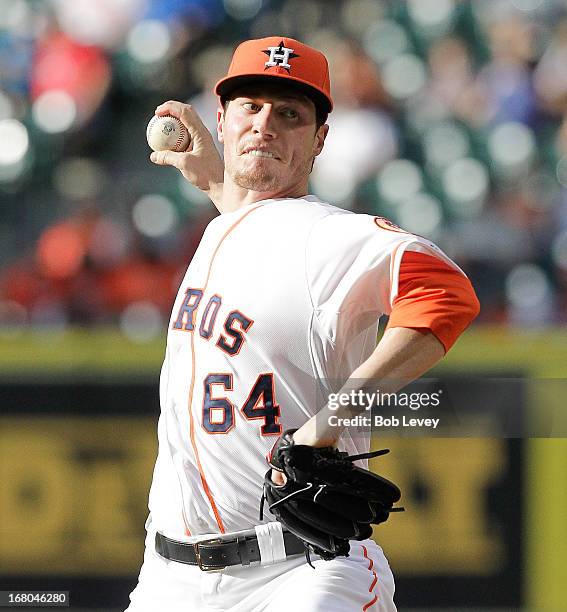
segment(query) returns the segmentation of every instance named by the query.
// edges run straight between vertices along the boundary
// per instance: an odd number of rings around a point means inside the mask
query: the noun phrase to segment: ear
[[[313,148],[313,153],[314,157],[319,155],[323,149],[324,143],[329,130],[329,124],[325,124],[320,126],[315,136]]]
[[[219,142],[223,144],[224,144],[223,127],[224,129],[224,111],[222,108],[218,108],[220,109],[217,109],[217,137]]]

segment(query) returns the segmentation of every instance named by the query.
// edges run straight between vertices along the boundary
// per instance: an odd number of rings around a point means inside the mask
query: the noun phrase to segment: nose
[[[272,104],[263,104],[261,110],[254,115],[253,130],[254,134],[267,138],[274,138],[277,136],[277,132],[275,122],[275,117]]]

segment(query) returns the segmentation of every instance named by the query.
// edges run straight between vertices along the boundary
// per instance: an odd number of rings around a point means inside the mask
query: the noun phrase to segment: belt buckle
[[[213,538],[206,540],[202,540],[193,544],[197,564],[200,570],[206,572],[220,572],[224,570],[227,566],[220,567],[212,566],[208,565],[202,561],[201,557],[201,553],[199,549],[200,545],[212,544],[217,543],[222,544],[223,542],[227,542],[227,540],[223,540],[219,538]]]

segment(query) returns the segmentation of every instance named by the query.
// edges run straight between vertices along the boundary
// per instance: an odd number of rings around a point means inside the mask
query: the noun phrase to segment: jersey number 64
[[[212,373],[207,376],[204,381],[203,411],[202,426],[210,434],[221,434],[228,433],[235,425],[235,405],[226,397],[213,397],[213,385],[220,385],[227,391],[233,391],[233,375],[225,373]],[[280,409],[275,400],[273,373],[265,373],[259,375],[248,396],[240,410],[247,420],[263,419],[261,430],[261,435],[281,435],[282,427],[278,420],[280,416]]]

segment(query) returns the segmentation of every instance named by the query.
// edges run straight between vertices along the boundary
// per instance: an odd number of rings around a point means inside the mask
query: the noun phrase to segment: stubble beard
[[[274,174],[267,171],[267,170],[258,168],[247,172],[237,170],[233,175],[233,181],[242,188],[253,191],[260,191],[262,192],[275,190],[281,187],[281,178]]]
[[[288,169],[286,173],[274,171],[263,164],[259,164],[252,168],[246,170],[227,166],[227,170],[235,184],[244,189],[261,192],[279,191],[285,188],[289,183],[292,177],[296,181],[301,179],[303,175],[308,176],[311,170],[313,158],[307,159],[293,171],[293,177],[287,175],[292,171]]]

